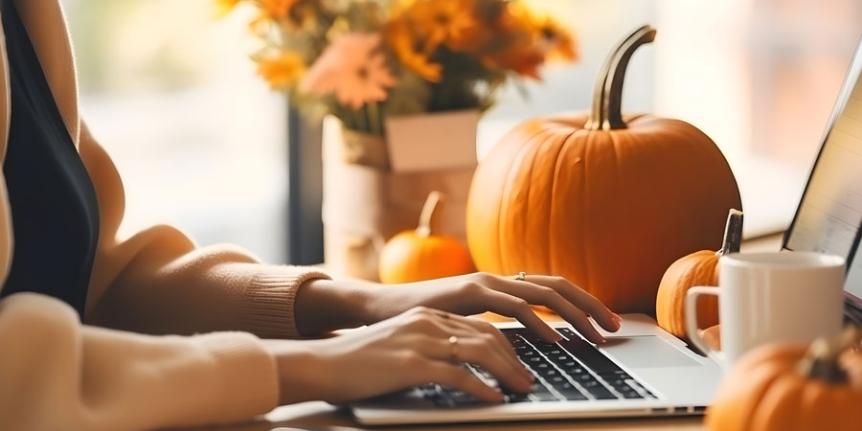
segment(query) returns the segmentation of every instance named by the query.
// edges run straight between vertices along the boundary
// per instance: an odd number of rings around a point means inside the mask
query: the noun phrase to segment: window
[[[245,32],[249,16],[242,10],[223,19],[216,19],[211,0],[64,0],[77,58],[83,115],[95,135],[115,160],[126,185],[126,221],[120,233],[130,234],[152,223],[169,222],[187,231],[201,244],[228,242],[240,244],[270,262],[282,262],[285,255],[284,215],[286,194],[286,110],[283,95],[270,91],[256,75],[248,56],[253,47]]]
[[[480,125],[480,158],[507,129],[525,118],[546,113],[583,110],[588,107],[595,77],[608,50],[629,31],[644,23],[653,23],[659,32],[653,46],[637,53],[630,64],[623,97],[624,112],[648,112],[689,121],[711,136],[727,157],[739,183],[746,217],[747,237],[776,232],[787,227],[793,215],[821,141],[828,118],[862,31],[862,4],[856,0],[838,0],[826,3],[799,0],[658,0],[649,2],[624,0],[532,0],[536,7],[548,10],[574,28],[581,42],[581,61],[573,65],[548,67],[544,82],[529,84],[530,96],[525,102],[514,90],[502,97],[501,104],[487,115]]]
[[[748,237],[786,228],[801,193],[830,111],[860,34],[862,4],[855,0],[835,0],[826,6],[803,0],[662,0],[634,2],[630,0],[529,0],[538,8],[547,10],[574,28],[580,40],[581,59],[577,64],[548,66],[542,82],[527,83],[529,95],[525,100],[514,87],[503,93],[499,104],[484,117],[479,126],[480,158],[513,124],[536,115],[588,108],[595,76],[608,51],[626,32],[644,23],[654,23],[660,32],[653,46],[640,51],[630,63],[623,103],[626,112],[652,112],[689,121],[712,137],[727,156],[741,187]],[[239,243],[274,262],[285,257],[284,212],[286,192],[285,105],[282,95],[269,91],[257,77],[247,56],[255,43],[246,35],[244,7],[222,20],[214,20],[210,0],[64,0],[77,53],[85,118],[118,164],[126,182],[129,213],[125,232],[162,219],[186,228],[203,244],[226,241]]]

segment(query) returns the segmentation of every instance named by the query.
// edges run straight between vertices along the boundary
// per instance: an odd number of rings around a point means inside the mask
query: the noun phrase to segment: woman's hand
[[[591,342],[600,343],[606,341],[589,320],[590,316],[605,329],[612,331],[619,329],[620,318],[592,295],[561,277],[531,275],[522,280],[483,273],[474,274],[400,285],[378,286],[379,290],[366,307],[373,319],[384,319],[408,307],[423,306],[464,315],[476,314],[488,311],[515,318],[538,335],[549,341],[559,341],[561,336],[535,314],[530,304],[545,306],[558,314],[572,325]]]
[[[515,318],[548,341],[558,341],[561,337],[536,315],[530,304],[545,306],[561,316],[592,342],[601,343],[604,339],[588,318],[592,317],[603,329],[616,332],[620,324],[620,318],[590,294],[561,277],[534,275],[527,276],[524,281],[483,273],[398,285],[382,285],[359,281],[316,280],[301,288],[296,303],[297,325],[303,333],[309,334],[380,321],[399,314],[410,308],[421,306],[467,315],[489,311]]]
[[[485,384],[464,367],[464,363],[475,364],[492,374],[502,385],[516,392],[526,393],[530,391],[533,379],[532,375],[517,359],[511,346],[502,334],[489,323],[423,307],[417,307],[384,321],[328,339],[305,341],[283,341],[267,340],[268,346],[277,359],[281,386],[281,401],[286,404],[310,400],[324,400],[334,404],[371,397],[430,382],[461,390],[487,402],[501,402],[503,397],[500,391]]]

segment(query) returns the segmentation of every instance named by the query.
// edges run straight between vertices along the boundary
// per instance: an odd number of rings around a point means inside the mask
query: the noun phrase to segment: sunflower
[[[398,18],[390,22],[385,31],[387,42],[397,58],[405,68],[415,73],[424,79],[431,82],[440,82],[442,75],[442,67],[439,63],[432,62],[428,55],[425,53],[421,43],[414,32],[411,28],[408,21],[402,18]]]
[[[265,57],[258,59],[257,71],[270,85],[273,89],[286,89],[296,84],[303,75],[305,71],[305,64],[301,56],[294,52],[286,51],[277,55]]]

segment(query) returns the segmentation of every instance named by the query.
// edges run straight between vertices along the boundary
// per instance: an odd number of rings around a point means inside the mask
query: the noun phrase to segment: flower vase
[[[449,126],[445,121],[435,126],[417,125],[418,118],[410,117],[406,123],[398,124],[403,118],[387,120],[387,128],[395,132],[385,138],[347,130],[337,118],[329,116],[323,122],[323,212],[325,263],[328,271],[338,275],[378,281],[378,255],[386,241],[400,231],[416,228],[423,203],[430,191],[439,191],[447,197],[446,209],[440,216],[440,229],[447,234],[465,240],[466,201],[476,163],[475,148],[475,115],[472,126],[466,125],[462,115]],[[410,145],[419,152],[426,151],[426,146],[437,145],[434,157],[425,156],[422,164],[409,153]],[[448,134],[439,132],[472,130],[472,134]],[[447,116],[436,115],[431,120],[447,119]],[[440,150],[441,145],[452,150],[448,153]],[[380,148],[387,150],[381,155]]]

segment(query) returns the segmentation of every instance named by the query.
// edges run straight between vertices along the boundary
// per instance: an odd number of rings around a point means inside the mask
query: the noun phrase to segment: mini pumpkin
[[[728,209],[742,207],[737,184],[726,159],[712,140],[697,128],[682,121],[646,115],[621,115],[623,76],[633,52],[655,38],[655,29],[646,25],[628,36],[609,56],[596,83],[590,113],[531,119],[513,128],[484,158],[475,173],[468,200],[467,229],[469,248],[478,270],[500,274],[537,273],[561,275],[582,287],[617,312],[655,312],[656,293],[664,271],[676,258],[698,250],[719,248],[721,238],[712,234],[722,228]]]
[[[443,208],[443,195],[436,191],[429,193],[421,213],[418,226],[415,230],[401,232],[389,240],[382,250],[379,261],[379,278],[384,283],[404,283],[458,275],[469,273],[475,270],[468,250],[457,238],[437,233],[433,229],[436,225],[436,216]]]
[[[706,426],[711,431],[805,431],[818,430],[841,431],[858,431],[862,426],[862,375],[859,371],[862,364],[862,352],[850,350],[859,345],[860,331],[850,330],[839,337],[817,340],[808,348],[796,345],[769,345],[749,353],[725,376],[713,404],[707,411]]]
[[[679,259],[669,266],[661,280],[656,299],[656,316],[659,326],[676,336],[684,339],[688,339],[684,309],[686,293],[693,286],[718,286],[720,256],[740,251],[743,221],[743,212],[734,209],[729,211],[722,246],[718,251],[704,250],[690,254]],[[698,305],[698,328],[706,328],[717,324],[719,319],[717,298],[710,296],[699,299]]]

